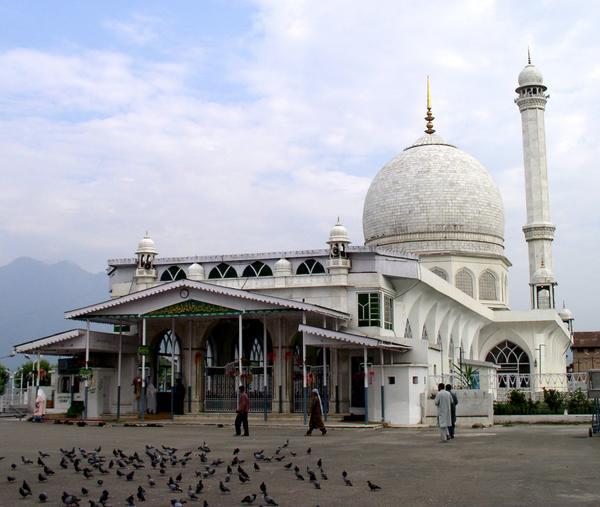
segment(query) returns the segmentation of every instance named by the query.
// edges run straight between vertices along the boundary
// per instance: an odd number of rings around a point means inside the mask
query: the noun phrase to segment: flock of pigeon
[[[124,505],[130,507],[141,505],[157,491],[162,491],[170,496],[170,507],[181,507],[185,504],[209,506],[208,500],[202,498],[202,493],[218,486],[219,494],[223,496],[222,505],[238,504],[233,498],[232,490],[238,482],[243,486],[256,482],[262,467],[282,466],[285,471],[293,473],[296,481],[303,481],[320,491],[323,481],[329,480],[320,457],[313,467],[307,465],[304,471],[294,461],[298,454],[289,447],[289,439],[276,449],[273,455],[267,455],[264,450],[254,451],[251,465],[243,459],[239,448],[235,448],[230,459],[210,458],[211,450],[205,442],[194,451],[179,452],[176,448],[163,445],[157,447],[146,445],[143,455],[126,453],[120,449],[113,449],[109,454],[102,454],[102,448],[98,447],[90,451],[81,448],[61,449],[57,457],[41,451],[32,459],[21,455],[21,463],[11,463],[5,480],[14,486],[16,498],[37,498],[37,502],[68,507],[107,507],[111,505]],[[83,485],[76,491],[63,491],[61,498],[50,498],[44,487],[49,481],[58,480],[57,472],[80,474]],[[267,486],[263,480],[259,485],[260,493],[247,494],[238,502],[242,505],[278,506],[278,502],[269,493]],[[131,486],[132,493],[127,498],[115,498],[104,483],[110,476]],[[20,474],[22,469],[26,469],[30,478],[32,469],[37,478],[33,488]],[[193,468],[193,483],[184,487],[184,471]],[[354,487],[345,469],[340,475],[345,486]],[[367,480],[368,490],[373,492],[382,489],[377,485]],[[305,457],[311,459],[311,448],[307,448]]]

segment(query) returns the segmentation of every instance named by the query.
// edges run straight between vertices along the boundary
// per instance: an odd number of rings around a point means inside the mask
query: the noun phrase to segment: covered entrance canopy
[[[353,349],[362,348],[363,352],[363,363],[365,422],[368,422],[369,418],[368,409],[368,357],[367,353],[368,349],[378,349],[380,352],[380,363],[383,368],[383,351],[388,350],[398,352],[406,352],[412,348],[408,345],[397,343],[381,338],[372,337],[365,335],[345,332],[301,324],[298,329],[302,333],[303,339],[303,369],[305,400],[307,396],[306,346],[313,346],[334,349]],[[384,392],[383,376],[382,374],[381,393],[382,412],[383,412]],[[325,384],[325,392],[327,392],[326,383],[326,377],[324,373],[323,380]]]
[[[296,315],[304,321],[308,319],[330,322],[332,326],[344,325],[351,317],[346,313],[312,304],[223,286],[208,282],[203,282],[184,279],[167,283],[65,313],[65,318],[89,322],[107,323],[120,326],[131,324],[137,325],[141,336],[141,346],[139,350],[142,366],[141,389],[145,393],[146,381],[147,331],[149,323],[160,321],[170,323],[171,337],[175,335],[176,319],[182,319],[186,322],[235,318],[239,321],[238,342],[238,350],[243,351],[243,332],[242,319],[252,318],[264,321],[281,316]],[[265,352],[262,363],[264,367],[265,417],[267,410],[267,371],[266,350],[267,334],[265,326],[263,348]],[[238,376],[238,381],[241,385],[243,368],[241,352],[236,359]],[[192,369],[191,333],[188,346],[189,373]],[[188,377],[188,410],[191,410],[191,383]],[[141,399],[140,414],[143,418],[145,398],[142,394]],[[171,368],[172,377],[176,368]],[[174,386],[173,376],[170,385]],[[121,381],[119,377],[118,382],[119,389]]]

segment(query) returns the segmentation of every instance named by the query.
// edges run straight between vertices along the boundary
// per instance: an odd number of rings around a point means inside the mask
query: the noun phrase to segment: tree
[[[34,381],[37,373],[37,362],[28,361],[30,362],[23,363],[19,369],[15,372],[15,386],[20,388],[21,377],[21,373],[23,373],[23,382],[24,386],[27,385],[28,381]],[[45,386],[50,385],[50,373],[51,366],[47,360],[43,359],[40,362],[40,385]]]
[[[5,388],[9,378],[9,373],[6,367],[0,364],[0,395],[4,394]]]

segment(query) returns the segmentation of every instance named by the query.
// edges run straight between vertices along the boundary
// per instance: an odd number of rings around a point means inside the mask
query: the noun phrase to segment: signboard
[[[151,354],[151,347],[147,346],[138,346],[137,351],[138,355],[141,356],[150,356]]]

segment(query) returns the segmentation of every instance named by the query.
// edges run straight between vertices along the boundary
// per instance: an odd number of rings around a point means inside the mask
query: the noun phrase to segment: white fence
[[[573,392],[580,389],[586,392],[587,388],[587,373],[552,373],[540,374],[494,373],[483,375],[475,374],[468,383],[464,377],[456,374],[435,375],[429,376],[429,388],[431,392],[436,392],[438,383],[450,384],[456,389],[468,388],[485,390],[491,393],[495,401],[504,401],[508,393],[515,389],[521,390],[534,399],[539,398],[544,389],[552,389],[562,392]]]

